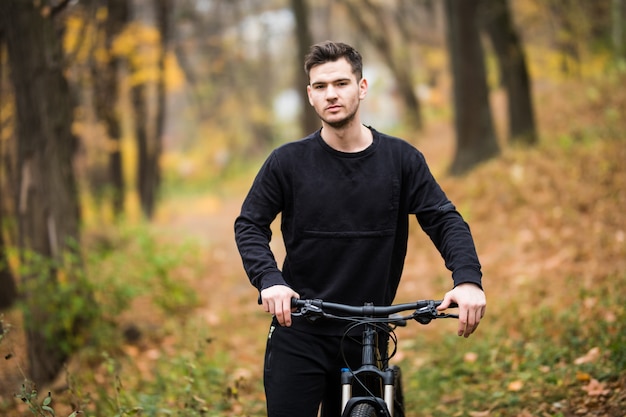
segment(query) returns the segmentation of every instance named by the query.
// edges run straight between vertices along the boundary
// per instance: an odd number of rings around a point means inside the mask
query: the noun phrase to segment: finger
[[[451,298],[449,294],[450,293],[446,293],[442,301],[442,302],[437,308],[438,311],[442,311],[448,308],[451,302]]]
[[[485,314],[485,307],[483,306],[484,307],[480,308],[478,313],[476,319],[475,325],[472,333],[476,330]]]
[[[285,324],[285,318],[284,311],[282,308],[282,304],[275,308],[274,315],[278,321],[281,326],[284,326]]]
[[[459,317],[458,336],[463,336],[467,337],[466,334],[468,323],[468,313],[466,309],[462,307],[459,312]]]
[[[282,310],[284,315],[284,325],[288,327],[292,325],[291,316],[291,297],[284,299],[282,306]]]
[[[298,293],[294,293],[291,298],[300,299],[300,295]],[[295,310],[296,312],[296,308],[294,307],[292,307],[290,311],[294,312]]]
[[[483,308],[480,308],[475,311],[470,313],[467,328],[465,337],[468,337],[475,332],[479,324],[482,317],[483,312]]]

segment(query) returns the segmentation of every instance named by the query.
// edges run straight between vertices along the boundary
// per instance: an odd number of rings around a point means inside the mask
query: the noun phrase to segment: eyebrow
[[[310,85],[312,86],[316,86],[330,84],[338,83],[343,82],[351,82],[351,78],[347,77],[345,78],[341,78],[330,81],[316,81],[311,83]]]

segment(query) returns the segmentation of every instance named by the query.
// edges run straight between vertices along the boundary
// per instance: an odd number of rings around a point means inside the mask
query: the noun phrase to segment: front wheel
[[[395,388],[394,403],[394,417],[405,417],[404,408],[404,401],[402,379],[401,371],[398,366],[394,365],[391,367],[394,373],[394,384]]]
[[[354,406],[350,413],[350,417],[377,417],[376,411],[374,407],[370,404],[366,403],[361,403]]]

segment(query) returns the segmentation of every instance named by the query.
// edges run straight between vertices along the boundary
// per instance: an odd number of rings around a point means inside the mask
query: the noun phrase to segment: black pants
[[[341,417],[341,383],[340,379],[341,369],[347,366],[341,353],[341,336],[326,336],[311,334],[273,324],[268,335],[265,357],[264,378],[268,417],[316,417],[321,403],[322,407],[322,417]],[[343,341],[343,350],[350,368],[355,369],[361,364],[361,342],[358,336],[355,340],[346,336]]]

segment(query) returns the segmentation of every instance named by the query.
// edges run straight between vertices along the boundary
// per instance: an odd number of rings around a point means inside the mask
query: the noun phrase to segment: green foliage
[[[32,251],[23,251],[19,273],[23,277],[22,290],[27,296],[22,304],[26,326],[33,326],[43,337],[52,350],[54,345],[66,355],[85,345],[98,346],[119,341],[114,337],[116,318],[130,307],[134,301],[141,297],[146,297],[164,314],[182,314],[198,306],[197,292],[181,277],[181,270],[192,274],[197,248],[191,241],[174,245],[160,240],[145,227],[123,226],[108,235],[88,236],[86,245],[83,249],[85,262],[81,261],[77,250],[67,251],[60,261],[46,258]]]
[[[16,398],[20,399],[24,403],[28,406],[29,411],[35,416],[40,417],[53,417],[57,415],[52,405],[53,399],[49,391],[47,395],[40,403],[38,399],[39,395],[37,390],[30,381],[25,381],[21,386],[21,390],[19,394],[16,394]],[[76,411],[71,413],[68,417],[75,417],[79,414]]]
[[[489,416],[508,416],[523,415],[523,410],[542,411],[548,415],[558,415],[561,402],[571,397],[573,393],[580,392],[591,379],[602,381],[615,381],[624,376],[626,352],[626,311],[619,295],[600,283],[592,291],[581,291],[579,297],[561,305],[540,305],[521,314],[516,302],[488,313],[494,320],[489,319],[478,329],[479,335],[461,342],[454,336],[446,336],[434,342],[420,335],[413,344],[416,356],[422,356],[422,365],[418,367],[407,363],[403,366],[406,382],[407,407],[411,410],[421,410],[421,414],[435,416],[464,415],[489,411]],[[606,278],[613,288],[625,288],[626,275]]]
[[[198,305],[197,295],[185,279],[181,279],[182,272],[195,274],[198,252],[198,248],[191,240],[180,243],[169,243],[144,226],[131,226],[125,225],[107,232],[92,232],[88,239],[93,248],[87,251],[87,269],[99,303],[107,306],[107,316],[115,317],[130,307],[133,300],[143,296],[149,296],[163,312],[168,314],[187,311],[194,308]]]
[[[89,326],[98,315],[99,307],[91,302],[92,287],[81,267],[80,258],[71,244],[68,249],[60,259],[50,259],[32,251],[23,251],[19,272],[22,277],[22,291],[26,296],[21,304],[27,328],[34,329],[42,336],[47,346],[56,347],[64,354],[68,355],[84,344],[85,328]]]
[[[196,273],[198,247],[191,241],[171,243],[146,227],[125,225],[107,233],[86,231],[85,236],[83,263],[76,251],[66,254],[61,261],[47,259],[33,252],[24,252],[20,263],[19,272],[23,278],[22,289],[28,296],[22,306],[26,326],[30,326],[42,335],[51,350],[59,349],[67,355],[74,352],[87,363],[96,364],[103,352],[112,352],[116,356],[122,343],[119,319],[138,299],[145,299],[149,304],[151,313],[174,317],[178,320],[198,305],[198,296],[187,280]],[[54,410],[50,407],[51,397],[47,397],[41,403],[37,401],[37,393],[27,379],[18,397],[38,416],[54,415]],[[72,386],[82,387],[93,376],[88,372],[80,376],[68,374]],[[136,408],[120,408],[116,409],[125,416],[140,411]],[[4,339],[10,327],[1,321],[0,342]],[[75,388],[74,395],[90,397],[86,389]],[[110,395],[107,391],[101,399],[106,402]]]
[[[210,347],[202,329],[189,328],[193,322],[182,318],[199,305],[198,295],[187,279],[197,278],[199,262],[199,247],[192,241],[173,242],[144,225],[136,226],[125,225],[114,230],[88,232],[88,244],[93,248],[89,252],[87,269],[95,290],[95,296],[99,304],[108,307],[103,311],[104,325],[96,331],[98,339],[90,350],[82,352],[92,358],[100,352],[104,370],[81,375],[73,385],[96,387],[96,394],[83,392],[79,395],[94,397],[93,408],[96,415],[130,416],[135,415],[147,416],[176,415],[194,416],[207,415],[208,408],[224,407],[222,395],[224,381],[223,358],[217,363],[215,357],[207,355],[206,350]],[[181,345],[153,353],[159,356],[150,369],[144,369],[130,357],[118,354],[122,344],[117,326],[120,317],[130,310],[139,299],[148,302],[149,315],[142,314],[131,319],[140,324],[156,326],[151,337],[161,340],[165,338],[181,341]]]
[[[204,335],[206,326],[199,326],[191,322],[170,331],[172,338],[181,342],[169,348],[160,350],[148,370],[131,357],[115,356],[104,353],[100,372],[77,376],[78,383],[98,390],[89,396],[93,400],[88,406],[90,414],[120,417],[137,415],[146,416],[219,416],[221,411],[228,409],[236,399],[232,396],[233,389],[228,381],[227,369],[228,359],[224,353],[217,352],[212,346],[211,338]],[[87,396],[85,392],[80,396]]]

